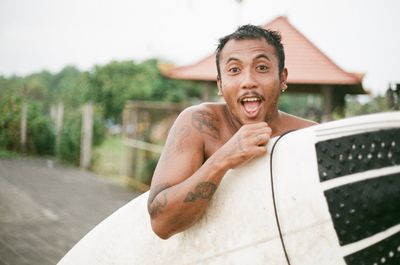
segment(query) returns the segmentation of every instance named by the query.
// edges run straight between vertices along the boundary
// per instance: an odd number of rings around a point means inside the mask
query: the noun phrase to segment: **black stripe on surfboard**
[[[270,175],[271,187],[272,199],[274,208],[274,212],[278,230],[282,247],[285,257],[287,264],[287,265],[291,265],[288,253],[285,244],[283,237],[278,215],[277,208],[277,203],[275,197],[274,181],[273,170],[273,157],[276,145],[284,136],[294,131],[292,130],[286,132],[279,136],[279,137],[274,143],[271,150],[270,157]]]
[[[395,234],[368,247],[351,254],[344,257],[344,259],[347,265],[358,265],[365,264],[376,265],[380,264],[391,265],[400,265],[400,232]]]
[[[381,130],[351,135],[318,142],[315,145],[317,157],[319,177],[321,182],[347,175],[390,166],[400,165],[400,128],[395,129]]]
[[[400,173],[392,174],[368,179],[329,189],[324,192],[328,205],[329,210],[333,223],[336,232],[341,246],[356,242],[374,235],[400,223]]]

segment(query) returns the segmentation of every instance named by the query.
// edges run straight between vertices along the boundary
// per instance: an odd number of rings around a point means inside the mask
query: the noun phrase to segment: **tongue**
[[[255,101],[251,102],[244,102],[244,104],[243,104],[246,111],[248,112],[252,112],[256,111],[260,103],[258,101]]]

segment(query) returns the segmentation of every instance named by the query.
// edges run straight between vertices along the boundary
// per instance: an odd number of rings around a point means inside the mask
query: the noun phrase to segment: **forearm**
[[[158,185],[159,189],[155,189],[156,195],[149,200],[149,211],[151,216],[152,226],[155,233],[165,239],[173,235],[186,229],[192,225],[201,217],[208,205],[210,200],[225,174],[228,169],[224,163],[218,163],[219,160],[216,156],[209,159],[191,176],[184,181],[171,187],[166,183]]]

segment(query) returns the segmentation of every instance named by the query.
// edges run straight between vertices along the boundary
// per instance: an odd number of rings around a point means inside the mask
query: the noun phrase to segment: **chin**
[[[265,121],[264,118],[261,118],[257,116],[257,117],[252,118],[246,117],[245,117],[241,119],[240,120],[240,121],[242,125],[246,124],[250,124],[254,123],[263,122]]]

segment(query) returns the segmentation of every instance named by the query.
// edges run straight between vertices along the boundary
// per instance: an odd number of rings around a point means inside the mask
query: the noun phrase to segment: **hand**
[[[259,123],[249,124],[243,125],[223,147],[219,150],[223,158],[227,163],[229,168],[234,168],[245,163],[250,160],[256,157],[260,156],[266,153],[266,146],[270,138],[272,133],[271,129],[266,122],[261,122]]]

